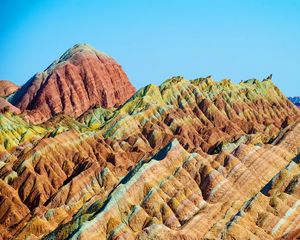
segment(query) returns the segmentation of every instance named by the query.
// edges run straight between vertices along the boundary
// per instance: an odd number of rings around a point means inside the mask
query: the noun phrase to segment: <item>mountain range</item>
[[[159,86],[151,84],[136,91],[120,65],[111,57],[85,44],[78,44],[68,50],[41,73],[36,74],[20,87],[8,81],[0,81],[0,239],[185,239],[295,239],[300,236],[300,111],[274,84],[271,76],[263,80],[251,79],[237,84],[228,79],[217,82],[211,76],[188,80],[181,76],[176,76],[166,80]]]

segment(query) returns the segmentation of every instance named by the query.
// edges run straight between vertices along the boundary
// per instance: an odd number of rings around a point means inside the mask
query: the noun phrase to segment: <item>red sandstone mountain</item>
[[[20,110],[8,102],[5,98],[6,97],[16,92],[19,88],[20,87],[10,81],[4,80],[0,80],[0,109],[3,113],[3,111],[8,111],[18,113],[20,113]]]
[[[0,97],[5,97],[9,95],[14,93],[15,92],[19,89],[19,88],[20,87],[15,84],[9,81],[5,80],[0,80]]]
[[[13,112],[19,114],[20,112],[20,110],[16,107],[11,104],[5,99],[1,97],[0,98],[0,111],[4,112],[7,111]]]
[[[90,108],[96,105],[99,105],[105,108],[117,107],[123,103],[134,94],[135,89],[128,79],[121,66],[111,57],[94,49],[86,44],[81,45],[77,44],[62,55],[59,59],[55,61],[43,72],[35,75],[15,94],[11,100],[12,104],[18,107],[21,111],[28,110],[28,117],[31,121],[36,123],[45,121],[54,115],[60,113],[64,113],[74,117],[78,117]]]

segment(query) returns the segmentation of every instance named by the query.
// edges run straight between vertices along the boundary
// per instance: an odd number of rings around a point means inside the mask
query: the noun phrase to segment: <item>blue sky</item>
[[[151,83],[159,84],[164,80],[172,76],[182,75],[189,79],[211,75],[218,81],[228,77],[236,82],[252,78],[262,79],[272,72],[274,82],[289,96],[300,95],[300,0],[251,0],[246,1],[222,0],[186,0],[182,1],[172,0],[60,0],[0,0],[0,79],[10,80],[21,85],[37,72],[44,70],[52,61],[56,59],[65,51],[77,43],[88,43],[99,50],[107,53],[115,58],[123,67],[133,84],[139,88]]]

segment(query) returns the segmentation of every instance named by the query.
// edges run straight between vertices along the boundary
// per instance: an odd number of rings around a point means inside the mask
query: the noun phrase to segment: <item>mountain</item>
[[[198,239],[294,239],[300,234],[300,110],[285,97],[269,77],[263,81],[252,79],[235,84],[228,79],[218,82],[209,77],[188,80],[180,76],[169,78],[159,86],[151,84],[134,93],[129,89],[126,100],[124,95],[121,102],[114,103],[118,100],[114,94],[108,94],[106,101],[94,103],[91,95],[88,107],[72,103],[73,112],[63,110],[40,113],[45,106],[41,100],[44,95],[53,102],[48,107],[52,107],[54,102],[61,102],[69,97],[48,86],[57,83],[62,70],[71,61],[77,69],[87,69],[85,61],[74,63],[77,57],[82,58],[81,54],[95,54],[88,46],[77,45],[60,58],[64,60],[51,66],[47,77],[36,77],[7,99],[21,109],[22,114],[15,114],[8,110],[0,114],[0,239]],[[119,81],[114,71],[102,72],[109,76],[97,75],[97,82],[108,79]],[[76,78],[72,71],[63,78],[70,84],[72,78],[75,87]],[[96,81],[86,81],[85,89],[95,89],[89,85]],[[114,91],[124,91],[117,85]],[[106,91],[102,83],[100,91]],[[86,90],[87,94],[95,90]]]
[[[45,121],[57,114],[62,113],[75,117],[79,116],[92,107],[99,105],[106,108],[118,107],[134,94],[135,89],[129,81],[125,73],[117,62],[109,56],[96,50],[88,45],[84,44],[77,44],[62,55],[59,59],[55,61],[44,71],[35,75],[14,94],[8,101],[23,111],[27,110],[27,117],[31,122],[40,123]]]
[[[150,85],[140,90],[114,114],[114,118],[109,121],[102,129],[106,136],[122,140],[130,137],[137,140],[141,135],[145,136],[151,147],[160,146],[165,136],[176,136],[185,147],[191,151],[196,149],[203,152],[213,153],[216,147],[225,142],[231,142],[243,135],[250,134],[259,134],[262,141],[267,142],[279,135],[280,130],[299,117],[299,111],[283,95],[271,80],[264,81],[250,80],[236,84],[227,79],[217,83],[211,78],[201,78],[191,81],[186,80],[182,77],[175,77],[166,81],[160,86]],[[275,108],[280,107],[280,112]]]
[[[0,98],[0,111],[4,112],[7,111],[13,112],[18,114],[22,112],[16,107],[11,104],[5,99],[1,97]]]
[[[15,84],[9,81],[5,80],[0,80],[0,97],[6,97],[16,92],[19,88],[20,87]]]
[[[5,80],[0,80],[0,111],[4,112],[8,111],[16,113],[20,114],[18,113],[22,112],[16,107],[9,103],[6,98],[13,94],[14,93],[19,89],[19,86],[9,81]]]
[[[271,239],[299,226],[299,187],[295,182],[299,177],[300,170],[291,152],[281,149],[287,144],[291,146],[299,145],[299,136],[295,139],[291,131],[280,144],[255,146],[250,144],[241,144],[235,147],[232,152],[225,152],[212,156],[202,156],[196,153],[188,153],[176,139],[164,147],[155,155],[147,161],[142,161],[115,186],[103,203],[102,197],[97,197],[86,205],[75,215],[71,221],[52,232],[44,239],[125,239],[189,239]],[[292,132],[299,134],[299,122],[293,128]]]
[[[16,92],[19,88],[17,85],[9,81],[5,80],[0,80],[0,111],[8,111],[20,114],[20,110],[16,107],[9,103],[6,98]]]

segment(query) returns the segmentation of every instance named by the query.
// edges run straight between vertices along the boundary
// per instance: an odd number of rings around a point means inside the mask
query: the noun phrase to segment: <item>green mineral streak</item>
[[[54,137],[68,130],[75,130],[79,132],[86,132],[98,130],[105,136],[113,136],[117,137],[132,133],[148,122],[159,120],[164,113],[171,109],[187,109],[194,104],[198,104],[205,98],[214,102],[217,97],[221,97],[230,107],[233,103],[240,102],[250,103],[258,99],[270,100],[275,102],[280,98],[284,98],[283,94],[279,90],[270,79],[261,81],[254,79],[247,80],[237,84],[228,79],[225,79],[219,82],[214,81],[212,77],[200,78],[190,81],[181,76],[177,76],[166,80],[159,86],[151,84],[139,90],[118,109],[106,109],[99,107],[91,109],[77,119],[72,118],[64,115],[56,116],[42,125],[36,126],[27,123],[22,117],[22,115],[15,115],[10,113],[0,114],[0,143],[7,151],[25,142],[31,142],[44,136]],[[68,54],[73,54],[77,51],[94,51],[88,45],[77,45],[65,53]],[[214,106],[207,109],[207,114],[213,114],[218,110]],[[193,120],[188,118],[181,118],[182,121],[188,121],[192,123]],[[246,111],[240,114],[247,114]]]
[[[41,138],[45,133],[46,132],[43,128],[38,126],[34,126],[28,123],[19,116],[16,115],[11,113],[3,113],[5,114],[0,114],[0,144],[3,145],[6,150],[9,150],[25,142],[29,142],[35,139]]]
[[[113,110],[109,109],[105,109],[101,107],[100,107],[89,110],[87,113],[80,117],[79,117],[78,121],[82,123],[91,129],[95,130],[96,129],[100,128],[112,115]]]
[[[245,135],[241,137],[237,140],[238,141],[232,143],[228,142],[229,143],[223,143],[222,146],[222,150],[230,153],[240,146],[241,144],[245,143],[249,140],[250,136],[246,135]]]
[[[119,122],[126,125],[138,126],[143,125],[147,122],[159,119],[161,114],[165,112],[169,109],[188,108],[206,98],[214,102],[218,96],[230,106],[235,103],[241,102],[248,103],[255,103],[255,100],[261,99],[270,100],[275,102],[280,98],[284,98],[283,94],[277,88],[270,79],[261,81],[254,79],[247,80],[237,84],[233,82],[229,79],[225,79],[219,82],[214,81],[210,76],[206,78],[200,78],[190,81],[186,80],[181,76],[177,76],[166,80],[159,86],[151,84],[137,91],[125,104],[115,111],[113,117],[108,121],[103,123],[102,129],[104,136],[120,136],[129,132],[124,130],[120,130],[120,126]],[[219,110],[213,105],[207,110],[207,114],[212,114]]]

